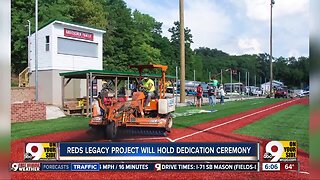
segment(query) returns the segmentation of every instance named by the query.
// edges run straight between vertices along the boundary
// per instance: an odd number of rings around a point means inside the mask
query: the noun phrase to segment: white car
[[[304,90],[297,95],[300,97],[310,96],[309,95],[309,91],[305,90]]]

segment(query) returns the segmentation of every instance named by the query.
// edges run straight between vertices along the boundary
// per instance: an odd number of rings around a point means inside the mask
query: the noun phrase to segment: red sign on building
[[[65,27],[64,32],[64,36],[68,37],[72,37],[82,39],[89,40],[93,41],[94,37],[94,34],[92,33],[83,32],[69,29],[66,29]]]

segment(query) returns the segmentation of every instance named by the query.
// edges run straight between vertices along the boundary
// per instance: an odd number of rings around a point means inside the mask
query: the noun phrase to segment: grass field
[[[22,123],[15,123],[11,125],[11,140],[13,140],[37,135],[54,133],[55,132],[59,132],[73,130],[78,130],[88,128],[88,126],[89,118],[83,117],[63,117],[65,118],[61,118],[53,120],[49,120],[37,121]]]
[[[277,113],[271,115],[265,118],[235,131],[235,133],[248,135],[250,136],[254,136],[266,139],[279,140],[298,140],[298,147],[302,149],[307,152],[309,152],[309,105],[295,105],[288,108]]]
[[[191,126],[209,121],[237,113],[243,112],[251,109],[260,107],[281,101],[284,101],[281,99],[264,99],[246,100],[244,101],[228,102],[223,105],[219,104],[215,106],[204,106],[200,109],[206,110],[210,110],[214,109],[219,111],[212,113],[205,113],[188,116],[174,118],[173,128],[182,128]],[[12,124],[11,129],[11,136],[12,140],[28,137],[39,135],[65,131],[85,129],[88,128],[88,123],[89,119],[84,117],[66,117],[53,120],[36,121],[23,123],[16,123]],[[195,106],[190,106],[186,107],[180,107],[176,109],[177,114],[185,111],[195,109]]]

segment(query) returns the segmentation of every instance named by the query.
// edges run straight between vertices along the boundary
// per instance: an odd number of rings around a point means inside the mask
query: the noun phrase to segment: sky
[[[194,42],[191,47],[193,49],[200,47],[208,47],[212,49],[218,49],[233,55],[268,53],[270,52],[270,0],[184,0],[185,4],[185,27],[189,28],[193,37]],[[272,21],[273,49],[273,57],[292,57],[309,56],[309,0],[276,0],[272,9],[273,15]],[[171,34],[167,30],[173,26],[174,21],[179,21],[179,0],[125,0],[129,8],[138,10],[155,18],[158,22],[162,22],[163,35],[170,39]]]

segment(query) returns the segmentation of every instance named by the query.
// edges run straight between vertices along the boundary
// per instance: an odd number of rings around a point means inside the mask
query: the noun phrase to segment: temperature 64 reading
[[[281,171],[299,171],[299,162],[281,162]]]
[[[295,164],[285,164],[285,168],[286,170],[291,169],[293,169],[294,165]]]

